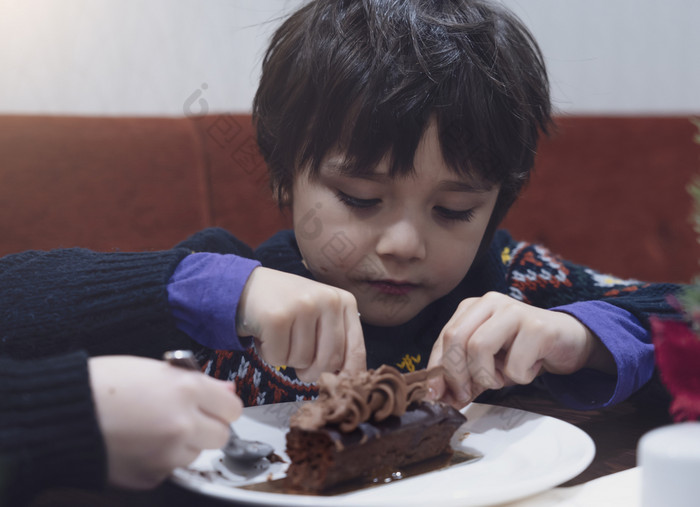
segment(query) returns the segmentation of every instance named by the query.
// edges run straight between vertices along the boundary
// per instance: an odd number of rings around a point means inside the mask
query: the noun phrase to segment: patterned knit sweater
[[[481,296],[490,291],[496,291],[540,308],[551,308],[583,301],[603,301],[628,311],[648,330],[649,315],[670,315],[676,312],[666,301],[666,295],[677,290],[679,286],[668,284],[653,284],[615,278],[563,260],[541,246],[513,240],[506,231],[498,231],[487,253],[452,292],[431,304],[409,322],[392,328],[363,325],[369,368],[375,368],[382,364],[391,364],[406,372],[426,367],[433,344],[463,298]],[[205,358],[207,373],[218,378],[227,378],[236,383],[239,394],[247,406],[312,398],[317,393],[314,385],[301,382],[296,376],[292,368],[275,367],[265,362],[252,346],[243,352],[217,351]],[[284,231],[274,236],[258,248],[255,255],[265,266],[313,279],[311,273],[305,268],[292,231]]]
[[[197,351],[209,375],[233,380],[246,405],[252,405],[310,398],[316,395],[316,386],[299,381],[291,368],[274,368],[263,361],[252,347],[242,353],[205,350],[178,329],[168,303],[167,284],[180,261],[192,252],[230,253],[259,259],[263,265],[311,278],[311,274],[304,268],[292,231],[277,234],[255,252],[222,229],[205,229],[170,251],[135,253],[98,253],[80,249],[25,252],[0,259],[0,499],[0,504],[14,502],[27,493],[54,484],[95,487],[105,483],[105,454],[94,411],[87,372],[87,355],[131,354],[157,358],[167,349],[190,348]],[[513,241],[507,233],[499,231],[483,261],[473,267],[459,286],[404,325],[388,328],[363,325],[370,368],[388,362],[408,372],[426,365],[433,342],[462,299],[494,290],[543,308],[587,300],[601,300],[626,309],[647,327],[649,314],[673,314],[664,296],[678,288],[672,285],[639,283],[614,279],[559,259],[542,247]]]

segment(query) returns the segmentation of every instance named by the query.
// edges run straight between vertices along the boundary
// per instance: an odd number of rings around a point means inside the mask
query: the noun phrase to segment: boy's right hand
[[[237,332],[239,336],[253,336],[258,350],[264,359],[272,364],[294,367],[299,378],[306,382],[317,380],[322,372],[344,370],[357,371],[366,370],[366,358],[364,342],[356,301],[352,294],[344,290],[291,274],[258,266],[253,270],[241,295],[237,311]]]

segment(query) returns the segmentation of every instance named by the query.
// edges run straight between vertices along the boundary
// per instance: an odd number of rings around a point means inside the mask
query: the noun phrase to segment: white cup
[[[642,507],[700,507],[700,422],[684,422],[658,428],[643,435],[638,444],[638,464],[641,468],[641,491]]]

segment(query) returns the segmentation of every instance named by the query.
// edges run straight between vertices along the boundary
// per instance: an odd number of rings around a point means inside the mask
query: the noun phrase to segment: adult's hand
[[[143,489],[154,487],[168,476],[173,469],[191,463],[203,449],[222,447],[228,440],[230,422],[238,418],[242,411],[242,402],[234,393],[233,384],[215,379],[196,371],[190,371],[172,366],[163,361],[130,356],[103,356],[90,359],[88,363],[92,389],[99,423],[106,446],[108,461],[108,476],[110,484],[133,489]]]

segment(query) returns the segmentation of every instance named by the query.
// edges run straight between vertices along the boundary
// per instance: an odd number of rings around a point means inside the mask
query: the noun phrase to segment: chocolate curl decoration
[[[444,374],[444,367],[439,366],[429,369],[425,369],[412,372],[403,375],[404,378],[408,386],[407,405],[408,406],[412,403],[422,401],[428,393],[427,380],[433,377]]]
[[[290,418],[290,427],[297,427],[306,430],[313,430],[318,429],[324,426],[327,419],[324,405],[319,403],[304,403]]]
[[[424,399],[427,393],[427,379],[442,371],[441,367],[427,371],[423,370],[403,375],[393,366],[383,365],[377,369],[353,374],[344,371],[338,374],[324,373],[319,380],[319,396],[315,401],[303,405],[290,421],[290,425],[308,430],[318,429],[327,424],[337,424],[342,432],[351,432],[361,423],[372,419],[379,422],[392,415],[401,416],[410,404]]]
[[[367,381],[356,383],[351,375],[345,372],[336,375],[325,373],[321,375],[320,382],[323,387],[319,397],[323,396],[323,402],[326,407],[326,422],[339,424],[341,431],[348,432],[356,428],[359,423],[367,419],[371,413],[367,401],[368,394],[366,387]],[[360,377],[368,375],[364,373]]]
[[[399,371],[394,368],[387,365],[382,365],[375,371],[374,380],[374,385],[371,390],[368,404],[374,420],[378,422],[383,420],[392,415],[401,416],[405,411],[407,406],[406,397],[408,390],[405,380]]]

